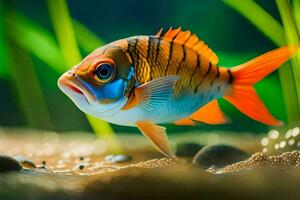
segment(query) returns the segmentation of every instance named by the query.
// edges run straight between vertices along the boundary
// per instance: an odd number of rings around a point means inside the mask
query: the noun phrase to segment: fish
[[[261,123],[271,126],[279,126],[283,123],[272,115],[257,94],[253,86],[258,82],[274,71],[293,56],[300,47],[285,46],[268,52],[240,65],[233,67],[223,67],[218,65],[218,56],[203,41],[190,31],[183,31],[180,27],[175,29],[171,28],[164,33],[162,29],[154,35],[146,35],[134,36],[112,42],[96,49],[84,58],[81,62],[65,73],[58,80],[58,86],[76,105],[83,112],[113,124],[137,127],[144,136],[149,139],[160,152],[168,157],[174,157],[166,132],[166,128],[161,124],[172,123],[179,125],[195,126],[198,122],[214,125],[228,123],[229,119],[222,111],[218,103],[218,99],[225,99],[247,116]]]

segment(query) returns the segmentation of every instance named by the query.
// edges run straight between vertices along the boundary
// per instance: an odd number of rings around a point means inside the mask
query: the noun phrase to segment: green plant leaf
[[[48,110],[45,99],[40,86],[31,58],[29,54],[25,49],[11,43],[10,42],[9,48],[10,52],[9,57],[9,63],[12,80],[13,87],[13,92],[18,98],[18,102],[23,113],[29,126],[34,128],[43,129],[54,130],[53,126]]]
[[[262,8],[258,5],[252,0],[224,0],[225,3],[241,14],[247,19],[259,30],[274,43],[279,46],[283,46],[285,44],[285,40],[284,31],[282,27],[278,21],[277,21],[268,13]]]
[[[99,47],[105,44],[100,38],[83,25],[79,22],[77,20],[73,20],[74,30],[78,44],[86,53],[89,53]]]
[[[9,77],[8,69],[7,56],[7,51],[5,39],[4,27],[3,12],[3,8],[0,1],[0,3],[0,64],[1,62],[0,71],[0,78],[3,79],[8,79]]]
[[[77,45],[71,17],[70,16],[66,0],[47,0],[49,12],[55,32],[59,42],[59,46],[61,47],[62,54],[67,67],[63,70],[68,70],[74,65],[81,61],[81,57],[79,49]],[[97,135],[110,140],[110,147],[111,151],[120,151],[120,147],[117,142],[113,130],[110,125],[106,122],[93,117],[87,114],[87,118],[93,130]],[[85,42],[90,42],[92,39],[95,43],[95,39],[97,42],[97,38],[81,25],[77,23],[77,28],[83,33],[77,33],[81,41],[84,39],[80,38],[83,36],[87,37],[92,35],[90,40],[85,40],[82,43],[84,48],[92,48],[89,46],[87,46]],[[97,43],[101,43],[100,41]]]
[[[5,26],[9,31],[6,32],[8,37],[14,40],[17,44],[26,49],[27,49],[34,55],[51,67],[57,71],[62,71],[62,67],[63,61],[60,51],[53,36],[50,32],[38,25],[34,23],[25,17],[11,10],[7,10],[5,18]]]
[[[292,8],[289,0],[276,0],[277,5],[281,16],[284,28],[287,44],[291,46],[291,48],[296,47],[294,46],[299,45],[300,40],[295,21],[293,15]],[[291,58],[292,70],[294,78],[295,86],[296,86],[294,91],[296,92],[298,103],[298,107],[299,109],[300,101],[300,53],[297,53],[296,57]],[[299,118],[299,115],[297,121],[296,119],[294,123],[298,122]],[[291,81],[291,79],[289,80],[284,80],[287,81]]]
[[[286,45],[286,40],[285,36],[286,31],[273,17],[257,4],[252,0],[245,0],[241,1],[231,0],[224,0],[225,3],[234,9],[242,15],[247,19],[259,30],[276,45],[281,46]],[[292,125],[300,120],[300,108],[298,103],[298,99],[297,92],[299,86],[295,78],[294,70],[292,70],[290,63],[287,63],[280,68],[279,69],[279,76],[286,109],[289,125]],[[281,3],[286,0],[277,0]],[[286,29],[286,25],[284,28]]]
[[[294,16],[296,24],[298,31],[299,34],[300,32],[300,0],[293,0],[293,4]]]

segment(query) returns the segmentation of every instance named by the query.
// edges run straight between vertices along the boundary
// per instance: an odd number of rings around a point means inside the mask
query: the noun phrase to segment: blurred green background
[[[216,52],[220,59],[220,65],[228,67],[237,65],[286,43],[282,27],[282,14],[278,9],[279,1],[265,0],[252,1],[248,0],[235,1],[209,0],[204,1],[196,0],[152,0],[147,1],[121,0],[107,1],[89,0],[85,1],[75,0],[70,1],[58,0],[43,1],[39,0],[0,0],[0,126],[19,127],[28,127],[41,129],[54,130],[59,132],[82,130],[86,131],[113,132],[105,123],[90,119],[90,124],[85,116],[58,88],[56,83],[59,76],[65,71],[94,49],[101,45],[118,39],[136,35],[144,35],[155,34],[161,27],[167,28],[181,26],[183,30],[190,30],[195,33],[203,40]],[[287,120],[296,121],[299,117],[299,107],[297,103],[297,88],[289,85],[294,83],[293,78],[281,76],[281,84],[279,78],[279,73],[275,72],[256,85],[259,94],[271,112],[278,118],[286,122]],[[195,127],[183,127],[168,125],[168,129],[170,133],[194,130],[230,130],[240,132],[264,132],[270,128],[258,123],[243,115],[227,102],[221,100],[221,106],[226,114],[233,120],[231,124],[213,126],[202,124]],[[237,12],[237,7],[247,9],[248,4],[254,3],[269,13],[279,23],[277,24],[281,31],[273,30],[270,22],[269,35],[279,36],[273,40],[261,29],[269,27],[254,25],[249,22],[251,17],[245,18],[246,13]],[[125,132],[137,132],[137,129],[112,125],[113,131],[118,133]],[[252,16],[253,22],[264,23],[254,10],[247,11],[258,16]],[[294,13],[299,15],[299,0],[295,0],[293,3]],[[300,19],[295,17],[294,26]],[[286,69],[291,69],[291,65],[287,63]],[[290,5],[290,1],[282,0],[286,2]],[[285,91],[282,87],[289,88]],[[283,13],[289,12],[283,9]],[[299,40],[299,29],[297,35]],[[283,87],[282,83],[287,83]]]

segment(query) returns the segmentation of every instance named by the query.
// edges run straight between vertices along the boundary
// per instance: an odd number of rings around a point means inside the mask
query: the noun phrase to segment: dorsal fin
[[[163,28],[162,28],[154,35],[160,37],[163,30]]]
[[[180,27],[176,29],[172,29],[172,26],[162,37],[161,35],[162,29],[155,35],[161,37],[165,40],[171,42],[183,45],[194,50],[195,51],[200,55],[206,58],[213,64],[217,64],[218,62],[218,58],[216,54],[201,40],[194,34],[189,31],[182,31]]]

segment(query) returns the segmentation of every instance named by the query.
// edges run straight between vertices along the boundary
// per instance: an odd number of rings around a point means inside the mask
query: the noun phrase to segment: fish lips
[[[87,82],[82,80],[82,79],[75,74],[69,71],[64,74],[60,77],[58,81],[58,85],[63,92],[70,96],[75,95],[82,95],[86,97],[87,101],[90,105],[96,106],[100,103],[104,104],[118,100],[123,97],[124,97],[125,87],[126,89],[127,82],[121,78],[113,81],[107,84],[100,86],[94,86]]]
[[[87,102],[91,105],[96,105],[98,104],[96,100],[95,96],[93,96],[83,84],[78,80],[78,76],[71,71],[69,71],[65,73],[58,79],[58,85],[61,90],[68,96],[72,99],[81,96],[86,98]]]

